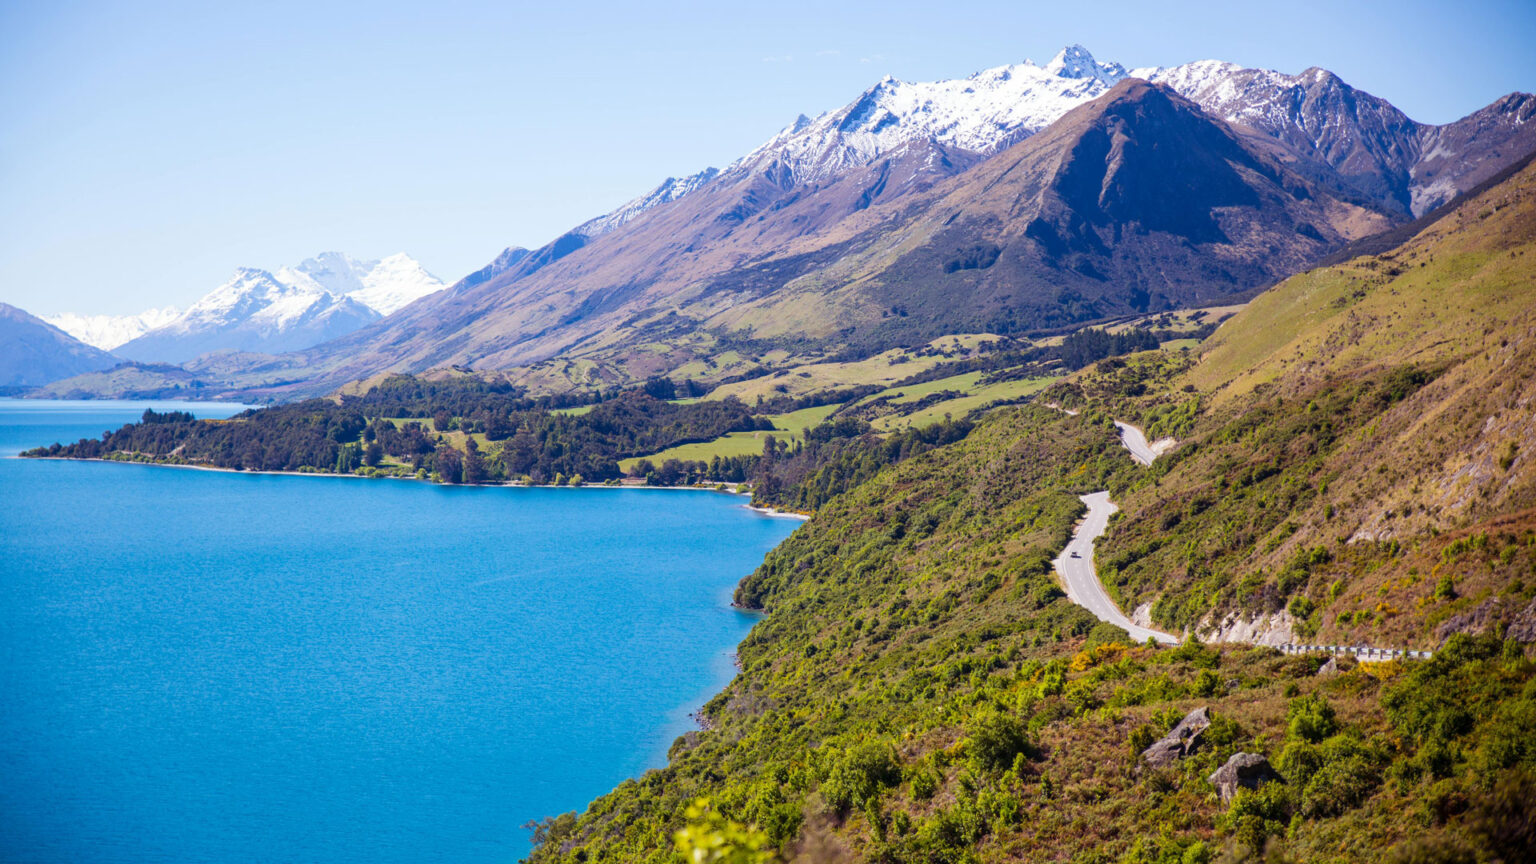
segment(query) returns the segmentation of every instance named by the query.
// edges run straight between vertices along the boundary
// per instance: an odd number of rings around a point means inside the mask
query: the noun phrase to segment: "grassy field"
[[[997,338],[986,334],[964,334],[943,337],[932,342],[927,346],[943,353],[926,356],[895,349],[856,362],[808,364],[763,377],[721,386],[706,398],[715,399],[735,396],[751,406],[759,396],[770,398],[779,395],[800,396],[824,390],[867,384],[889,385],[932,368],[942,362],[968,356],[979,343]]]
[[[1161,343],[1160,348],[1166,351],[1175,351],[1187,349],[1193,349],[1200,344],[1200,340],[1189,338],[1171,340]]]
[[[472,436],[481,452],[488,455],[494,450],[499,449],[499,445],[493,445],[483,433],[475,433],[471,436],[459,430],[455,430],[444,432],[436,432],[432,418],[385,417],[381,419],[393,425],[398,429],[409,423],[418,423],[428,432],[429,436],[433,434],[440,435],[447,443],[460,450],[465,449],[467,439]]]
[[[768,419],[772,421],[776,429],[798,434],[802,430],[815,427],[824,421],[841,406],[837,404],[815,407],[778,415],[769,415]]]
[[[731,433],[711,441],[680,445],[651,455],[620,460],[619,467],[626,472],[643,459],[647,459],[658,466],[669,459],[688,461],[708,461],[716,456],[727,457],[760,454],[766,437],[771,435],[779,440],[799,441],[804,430],[818,425],[841,406],[835,404],[768,416],[778,431],[760,431]]]
[[[642,458],[658,465],[670,459],[689,461],[708,461],[717,456],[724,457],[749,455],[761,453],[765,439],[770,435],[782,440],[796,440],[800,437],[798,433],[790,433],[769,431],[731,433],[711,441],[681,445],[647,456],[626,458],[618,462],[621,471],[629,472]]]
[[[996,401],[1017,399],[1037,393],[1056,380],[1054,376],[1001,382],[983,386],[974,386],[963,396],[931,405],[906,416],[893,415],[880,418],[872,423],[876,430],[886,432],[896,431],[907,428],[927,426],[942,421],[946,415],[957,419],[976,409]],[[908,395],[897,401],[911,402],[920,399],[921,395]],[[933,385],[956,379],[943,379]],[[934,392],[945,389],[959,389],[939,387]],[[968,378],[973,377],[968,375],[956,378]]]

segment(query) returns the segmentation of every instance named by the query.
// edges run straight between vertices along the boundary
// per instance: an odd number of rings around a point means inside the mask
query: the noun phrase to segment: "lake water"
[[[52,403],[0,400],[0,588],[0,860],[36,862],[506,862],[528,852],[527,821],[580,808],[624,779],[663,764],[671,740],[694,726],[687,716],[730,680],[731,654],[753,619],[728,607],[731,590],[798,522],[754,514],[738,496],[699,492],[438,487],[414,482],[252,475],[143,466],[8,459],[25,447],[93,435],[137,418],[146,406],[189,409],[200,417],[228,416],[235,407],[168,403]]]

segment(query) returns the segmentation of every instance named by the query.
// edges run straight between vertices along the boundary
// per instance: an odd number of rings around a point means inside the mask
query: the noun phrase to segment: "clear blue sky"
[[[388,2],[324,3],[77,3],[12,0],[0,4],[0,299],[42,315],[65,311],[125,313],[164,303],[186,304],[224,280],[239,265],[274,268],[332,248],[365,258],[407,251],[448,282],[478,267],[507,245],[536,246],[672,176],[730,162],[795,118],[843,105],[885,73],[909,80],[947,78],[1030,57],[1042,63],[1066,43],[1082,43],[1100,58],[1138,67],[1216,58],[1293,72],[1319,64],[1428,123],[1453,120],[1512,90],[1536,90],[1536,4],[1528,0],[1447,3],[1003,2],[683,4]]]

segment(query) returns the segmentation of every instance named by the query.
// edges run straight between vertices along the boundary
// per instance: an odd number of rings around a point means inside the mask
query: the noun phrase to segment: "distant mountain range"
[[[87,344],[108,352],[151,330],[174,321],[181,312],[173,306],[167,306],[159,309],[150,309],[135,315],[82,315],[67,313],[51,316],[44,316],[43,320]]]
[[[373,261],[354,259],[337,252],[326,252],[274,273],[254,268],[241,268],[227,281],[181,313],[170,307],[130,316],[59,315],[48,322],[89,344],[112,351],[119,357],[136,361],[184,363],[206,353],[224,351],[275,353],[298,350],[342,336],[443,288],[444,284],[404,253]]]
[[[376,319],[340,301],[363,295],[300,267],[332,299],[321,308],[248,276],[246,282],[275,309],[215,340],[165,326],[123,346],[124,356],[164,360],[221,348],[270,353],[307,340],[330,340],[276,357],[255,356],[222,364],[230,390],[280,386],[265,396],[319,392],[385,371],[418,371],[447,366],[532,370],[548,385],[548,363],[575,364],[571,385],[626,383],[657,374],[717,375],[719,356],[812,358],[864,354],[950,332],[1038,333],[1149,311],[1246,297],[1357,239],[1407,222],[1474,186],[1536,149],[1536,96],[1513,93],[1455,123],[1417,124],[1393,106],[1318,68],[1291,75],[1215,61],[1128,70],[1073,45],[1046,63],[999,66],[959,80],[922,83],[883,79],[842,108],[796,122],[729,166],[674,179],[534,251],[515,247],[448,289]],[[263,329],[268,318],[296,322],[292,341]],[[278,272],[272,282],[313,290],[309,282]]]

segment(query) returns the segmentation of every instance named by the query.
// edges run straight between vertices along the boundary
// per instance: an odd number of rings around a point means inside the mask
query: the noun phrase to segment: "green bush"
[[[1316,750],[1318,763],[1305,781],[1300,793],[1300,809],[1302,814],[1311,817],[1328,817],[1340,815],[1364,802],[1380,784],[1382,767],[1386,760],[1384,754],[1347,735],[1338,735],[1324,741]]]
[[[1225,688],[1222,676],[1214,670],[1204,669],[1199,672],[1195,679],[1193,688],[1196,695],[1203,697],[1214,697],[1224,692]]]
[[[926,768],[920,768],[912,773],[909,783],[912,797],[917,800],[927,800],[935,794],[940,784],[940,779],[933,771]]]
[[[893,750],[889,744],[881,742],[871,742],[850,747],[835,764],[821,788],[823,798],[830,807],[844,813],[856,806],[864,806],[871,798],[877,798],[882,790],[900,782],[901,772]]]
[[[1287,711],[1287,737],[1316,743],[1336,733],[1338,727],[1334,708],[1322,697],[1312,693],[1292,700]]]
[[[994,712],[988,712],[981,715],[967,727],[967,753],[982,770],[999,771],[1011,768],[1017,755],[1032,756],[1034,749],[1029,739],[1025,724],[1012,716]]]
[[[1256,790],[1242,789],[1237,793],[1221,823],[1240,845],[1254,851],[1263,850],[1268,837],[1283,835],[1289,823],[1293,807],[1288,787],[1280,783],[1269,783]]]

